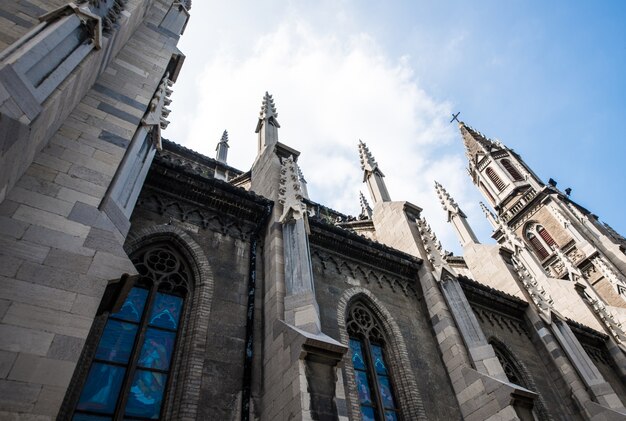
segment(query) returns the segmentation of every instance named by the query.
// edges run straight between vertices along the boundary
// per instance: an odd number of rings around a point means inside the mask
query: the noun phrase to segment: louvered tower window
[[[547,230],[545,230],[542,226],[538,225],[536,228],[537,233],[541,236],[542,239],[546,242],[549,247],[556,245],[556,243],[552,237]]]
[[[184,306],[184,301],[189,289],[190,271],[178,254],[165,244],[144,249],[131,259],[141,275],[118,312],[110,314],[99,340],[98,345],[72,419],[74,421],[99,421],[116,419],[133,420],[160,419],[162,410],[162,405],[168,384]]]
[[[499,162],[501,162],[503,166],[509,174],[510,174],[514,181],[523,181],[523,177],[520,173],[512,164],[509,159],[503,159]]]
[[[369,309],[359,302],[352,306],[347,323],[347,328],[350,339],[350,347],[361,413],[363,421],[391,421],[399,419],[398,411],[395,401],[388,363],[385,354],[385,340],[378,322]]]
[[[505,187],[505,183],[503,181],[490,166],[486,169],[486,173],[489,178],[497,189],[498,191],[502,191]]]

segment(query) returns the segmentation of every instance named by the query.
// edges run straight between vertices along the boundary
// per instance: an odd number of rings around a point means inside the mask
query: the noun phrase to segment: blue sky
[[[625,135],[620,126],[626,115],[626,2],[419,1],[391,2],[346,0],[313,2],[268,0],[263,3],[199,1],[193,3],[192,16],[179,48],[188,56],[174,91],[168,138],[211,156],[224,128],[230,130],[230,164],[246,171],[256,154],[255,123],[264,90],[274,94],[282,128],[279,134],[281,141],[303,152],[300,161],[313,199],[347,213],[358,214],[358,191],[363,189],[357,153],[358,138],[365,140],[382,167],[393,200],[408,200],[424,208],[424,213],[448,250],[460,250],[433,192],[433,179],[437,179],[450,191],[468,215],[481,240],[488,242],[490,230],[477,205],[481,198],[464,171],[465,160],[458,128],[448,123],[451,111],[461,111],[461,118],[475,128],[515,149],[542,179],[554,178],[562,189],[572,187],[572,197],[622,233],[626,233],[626,221],[620,216],[625,205],[623,160],[626,156]]]

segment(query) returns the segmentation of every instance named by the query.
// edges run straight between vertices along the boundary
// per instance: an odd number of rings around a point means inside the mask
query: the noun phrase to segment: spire
[[[485,154],[489,152],[494,148],[498,148],[501,143],[497,141],[497,143],[483,135],[483,134],[466,125],[464,122],[460,122],[459,126],[463,139],[466,150],[466,155],[472,164],[477,161],[477,155],[481,154]]]
[[[452,214],[456,214],[465,218],[466,216],[459,207],[455,201],[445,189],[441,184],[435,181],[435,188],[441,204],[442,204],[444,211],[448,212],[448,220],[450,220]]]
[[[384,176],[380,170],[376,161],[369,150],[366,144],[361,140],[359,140],[359,154],[361,166],[362,170],[371,172],[378,171],[383,178]],[[364,179],[365,182],[365,176]]]
[[[377,163],[373,157],[366,144],[359,139],[359,156],[362,170],[364,171],[363,181],[368,185],[371,197],[375,203],[392,201],[390,197],[383,180],[384,175],[379,168]]]
[[[362,192],[361,191],[359,192],[360,196],[361,215],[370,219],[372,218],[372,210],[370,206]]]
[[[226,164],[229,145],[228,144],[228,134],[227,130],[224,130],[223,134],[220,141],[217,145],[216,150],[217,151],[216,155],[216,159],[220,162]]]
[[[259,134],[258,141],[258,150],[259,152],[269,145],[272,145],[278,142],[278,129],[280,125],[277,120],[278,114],[272,96],[266,91],[263,100],[255,132]]]
[[[435,188],[444,210],[447,212],[448,220],[454,228],[461,244],[463,246],[470,244],[477,244],[479,242],[467,220],[466,216],[455,201],[449,194],[441,184],[435,181]]]
[[[480,202],[480,206],[485,216],[490,223],[494,229],[497,229],[499,226],[497,218],[487,207],[483,202]]]

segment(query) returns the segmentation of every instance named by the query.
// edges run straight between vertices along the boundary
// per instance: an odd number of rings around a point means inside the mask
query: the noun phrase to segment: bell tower
[[[468,159],[468,172],[472,180],[495,211],[495,218],[503,224],[500,228],[496,227],[493,236],[500,243],[504,242],[503,226],[525,242],[528,249],[541,265],[547,276],[566,280],[568,272],[564,266],[562,255],[566,256],[585,278],[587,287],[594,290],[606,305],[626,318],[626,257],[624,244],[590,212],[570,199],[568,195],[560,191],[552,181],[546,184],[528,167],[518,154],[498,141],[489,138],[461,121],[459,127]],[[485,206],[484,211],[491,213]]]
[[[496,209],[507,209],[523,197],[527,200],[544,186],[538,177],[532,172],[515,152],[504,145],[499,141],[490,139],[481,133],[460,121],[459,125],[469,163],[468,171],[474,183],[492,206]]]

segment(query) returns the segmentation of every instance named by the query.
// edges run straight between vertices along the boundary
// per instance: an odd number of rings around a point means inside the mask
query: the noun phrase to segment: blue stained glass
[[[357,388],[358,393],[361,404],[372,404],[372,398],[371,400],[370,390],[368,382],[367,373],[362,371],[355,371],[355,373]]]
[[[164,370],[168,370],[175,339],[175,333],[171,332],[148,328],[146,333],[144,342],[138,362],[139,365],[146,368],[152,368]]]
[[[86,410],[101,413],[112,414],[115,408],[125,370],[124,368],[101,363],[94,363],[91,368],[86,382],[80,397],[77,407],[78,410]]]
[[[372,352],[372,356],[374,360],[374,365],[375,371],[379,374],[387,375],[387,369],[384,361],[382,348],[380,346],[372,344],[371,347]]]
[[[153,419],[159,419],[161,404],[167,376],[164,374],[142,370],[137,370],[130,388],[128,399],[125,410],[125,415]]]
[[[385,414],[385,421],[396,421],[398,420],[397,415],[395,412],[390,411],[386,411]]]
[[[365,421],[376,421],[375,415],[374,414],[374,410],[372,407],[362,406],[361,405],[362,420]]]
[[[391,389],[391,384],[390,386],[389,378],[385,376],[378,376],[378,380],[381,397],[383,402],[383,406],[386,408],[395,408],[395,406]]]
[[[121,308],[117,313],[113,313],[112,316],[129,321],[139,322],[145,305],[148,292],[146,289],[138,288],[132,288]]]
[[[350,339],[350,346],[352,353],[352,363],[355,369],[359,369],[364,370],[366,369],[363,357],[362,347],[360,341],[356,339]]]
[[[152,310],[149,321],[150,325],[171,329],[177,329],[182,305],[182,298],[175,296],[161,293],[157,293],[157,295]]]
[[[110,417],[106,417],[93,415],[85,414],[75,414],[72,419],[72,421],[110,421],[113,419]]]
[[[137,330],[137,325],[131,324],[109,319],[107,323],[99,343],[96,353],[95,358],[108,361],[123,363],[127,363],[131,354]]]

